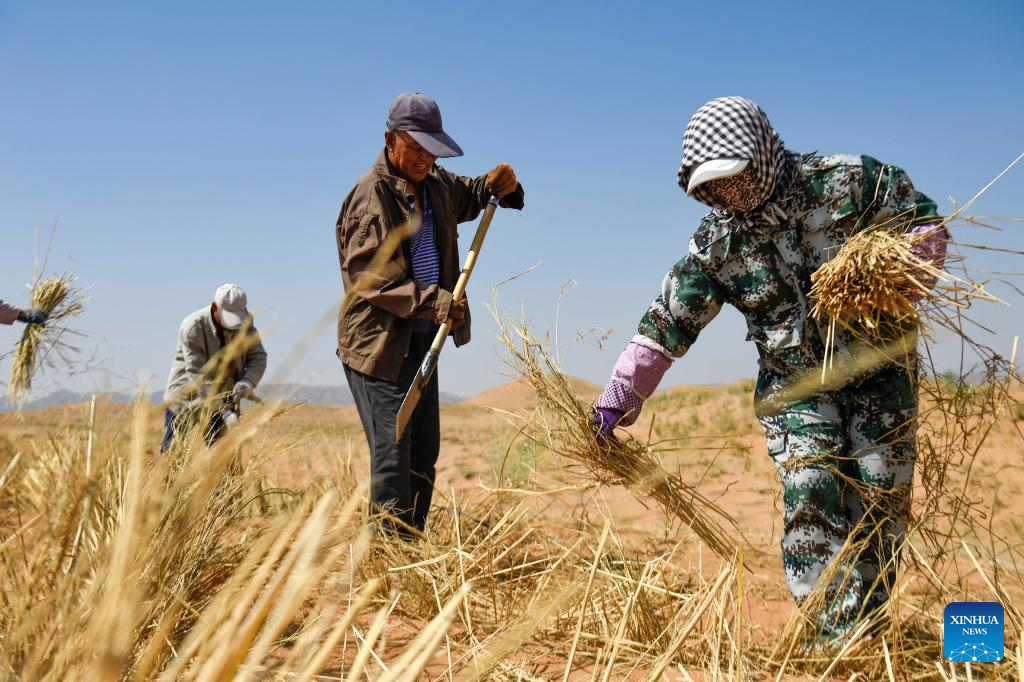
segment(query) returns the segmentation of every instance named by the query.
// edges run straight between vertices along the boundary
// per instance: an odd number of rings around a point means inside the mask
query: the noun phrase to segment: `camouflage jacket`
[[[689,243],[689,252],[665,277],[661,291],[639,324],[639,332],[659,344],[675,357],[681,357],[726,302],[744,314],[748,327],[747,339],[757,343],[761,367],[783,377],[819,366],[824,353],[824,332],[810,315],[809,294],[812,274],[852,235],[867,226],[889,223],[915,225],[937,220],[937,204],[915,189],[902,169],[867,156],[833,155],[804,157],[790,188],[778,202],[788,218],[776,227],[761,224],[745,228],[737,226],[727,214],[714,211],[705,216]],[[851,339],[837,332],[837,360]]]

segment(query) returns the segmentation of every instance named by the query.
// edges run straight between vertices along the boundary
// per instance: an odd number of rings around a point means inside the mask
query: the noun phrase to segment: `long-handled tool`
[[[399,442],[409,422],[423,392],[435,371],[440,353],[451,329],[450,323],[446,320],[441,325],[428,351],[423,360],[398,412],[396,422],[395,443]],[[456,305],[462,300],[469,278],[472,273],[490,223],[499,201],[498,197],[491,197],[481,219],[465,262],[452,294],[452,306]]]

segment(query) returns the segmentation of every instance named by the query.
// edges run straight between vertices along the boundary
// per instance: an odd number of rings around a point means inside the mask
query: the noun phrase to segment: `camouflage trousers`
[[[769,455],[773,458],[782,486],[783,511],[782,558],[788,587],[799,605],[813,597],[812,612],[817,614],[819,633],[837,639],[850,632],[859,618],[885,605],[895,580],[899,546],[903,541],[909,511],[916,453],[915,440],[917,408],[916,377],[914,371],[898,366],[886,366],[858,383],[777,406],[769,413],[762,405],[780,378],[764,368],[758,382],[758,418],[766,432]]]

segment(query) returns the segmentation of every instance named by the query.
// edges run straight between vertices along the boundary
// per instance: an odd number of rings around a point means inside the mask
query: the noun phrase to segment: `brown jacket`
[[[451,294],[460,272],[457,224],[475,219],[489,199],[485,176],[470,178],[459,176],[435,165],[431,170],[424,184],[434,217],[436,239],[440,263],[439,285],[428,285],[413,281],[410,239],[412,214],[406,200],[406,181],[393,174],[383,151],[376,162],[359,180],[343,202],[336,226],[336,235],[343,282],[346,296],[339,312],[337,354],[341,361],[356,371],[389,381],[397,379],[402,362],[408,351],[414,318],[446,318],[451,301]],[[524,194],[521,185],[501,202],[501,206],[522,209]],[[457,347],[470,341],[470,319],[467,311],[466,324],[452,334]]]

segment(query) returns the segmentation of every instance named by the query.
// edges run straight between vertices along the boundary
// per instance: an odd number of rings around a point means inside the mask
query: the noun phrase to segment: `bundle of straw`
[[[613,438],[599,443],[592,425],[591,404],[577,396],[568,377],[562,373],[542,342],[533,336],[525,323],[517,325],[498,317],[501,340],[506,350],[504,361],[536,392],[537,404],[534,421],[524,426],[521,432],[536,443],[583,466],[594,480],[602,484],[625,485],[642,501],[649,496],[669,515],[688,525],[713,552],[728,560],[736,555],[736,539],[742,535],[733,519],[717,505],[679,477],[665,470],[655,449],[627,435],[623,439]]]
[[[943,274],[934,264],[920,260],[911,250],[916,235],[905,235],[902,228],[869,228],[852,236],[832,259],[823,264],[812,276],[811,296],[814,301],[812,314],[816,319],[833,321],[856,333],[881,334],[891,325],[918,325],[920,318],[913,301],[931,296],[931,288],[921,281],[934,281]]]
[[[976,300],[999,302],[998,298],[986,290],[986,283],[955,276],[938,264],[919,258],[912,249],[926,235],[909,233],[910,221],[902,224],[870,227],[855,234],[846,241],[834,257],[823,264],[811,277],[812,317],[827,324],[822,373],[824,383],[826,371],[833,368],[837,326],[842,327],[867,348],[880,345],[893,346],[897,357],[906,354],[916,342],[917,333],[939,325],[972,343],[963,329],[964,311]],[[945,261],[964,260],[959,254],[950,254]],[[952,217],[942,222],[947,225]]]
[[[880,341],[889,342],[898,339],[913,340],[922,320],[914,301],[931,296],[931,287],[921,281],[933,283],[943,274],[934,264],[919,259],[910,248],[919,236],[905,233],[905,227],[879,227],[866,229],[853,235],[839,250],[835,256],[823,264],[812,276],[810,296],[813,301],[812,317],[827,324],[821,382],[825,381],[827,369],[833,368],[837,324],[869,344]]]
[[[72,287],[73,275],[65,274],[37,282],[32,290],[31,306],[48,314],[46,325],[27,324],[14,353],[9,374],[8,396],[13,404],[23,404],[31,387],[31,383],[41,363],[46,361],[55,348],[60,356],[61,336],[66,330],[63,324],[68,319],[78,315],[84,310],[83,299],[78,289]]]
[[[813,284],[810,295],[815,302],[811,314],[818,320],[830,319],[830,342],[837,322],[854,333],[866,332],[877,338],[879,330],[894,325],[906,331],[906,326],[920,325],[921,318],[914,304],[916,300],[926,298],[966,308],[968,299],[1000,300],[985,290],[984,284],[957,278],[934,264],[920,260],[911,250],[917,241],[926,238],[924,234],[909,233],[907,228],[920,223],[904,213],[880,225],[870,226],[856,233],[845,242],[834,258],[823,264],[811,277]],[[957,219],[973,222],[964,212],[1004,175],[1024,158],[1023,152],[968,201],[940,222],[935,229],[945,227]],[[946,282],[941,291],[935,292],[921,281],[935,282],[940,279]]]

